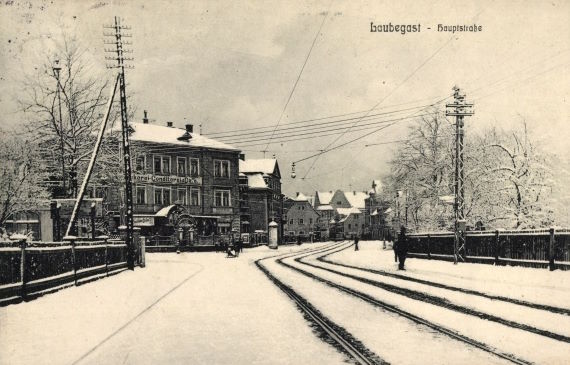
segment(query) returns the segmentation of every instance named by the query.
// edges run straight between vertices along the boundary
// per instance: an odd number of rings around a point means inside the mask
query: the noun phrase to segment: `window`
[[[197,206],[201,205],[200,204],[200,190],[195,188],[191,188],[190,193],[190,205]]]
[[[184,157],[177,157],[177,172],[179,176],[185,176],[186,174],[186,158]]]
[[[294,224],[294,220],[292,219],[290,219],[289,224],[292,225]]]
[[[170,205],[170,188],[162,187],[155,187],[154,200],[156,205]]]
[[[136,204],[146,204],[146,190],[144,186],[137,186],[136,189]]]
[[[341,201],[337,201],[337,205],[342,205],[342,202]]]
[[[299,225],[305,224],[304,223],[304,222],[302,218],[300,219],[299,220]]]
[[[199,176],[199,159],[195,158],[191,158],[190,161],[190,175],[193,176]]]
[[[227,160],[214,160],[214,176],[217,177],[229,177],[230,175],[230,170],[229,161]]]
[[[313,218],[309,218],[309,224],[313,224]]]
[[[295,234],[295,231],[289,231],[289,235],[292,236],[296,235]]]
[[[154,162],[154,170],[155,174],[170,174],[170,157],[162,156],[155,156],[153,160]]]
[[[349,222],[348,227],[348,229],[351,229],[351,224]]]
[[[215,190],[215,206],[223,207],[227,207],[231,206],[230,195],[230,191],[228,190]]]
[[[139,172],[144,172],[145,168],[145,156],[138,156],[136,159],[136,171]]]
[[[182,188],[179,188],[178,190],[177,197],[177,201],[178,203],[183,205],[187,205],[187,196],[186,189]]]

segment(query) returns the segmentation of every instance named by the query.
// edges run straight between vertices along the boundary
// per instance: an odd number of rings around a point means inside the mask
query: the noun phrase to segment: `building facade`
[[[283,226],[282,222],[283,210],[283,197],[281,191],[281,176],[278,164],[276,159],[250,159],[246,160],[242,154],[242,159],[239,160],[239,169],[241,192],[241,210],[243,223],[241,227],[241,233],[267,235],[269,227],[269,223],[273,221],[278,224],[278,239],[280,243],[283,236]]]
[[[311,204],[309,198],[298,192],[296,197],[292,199],[292,203],[287,212],[285,227],[285,234],[289,237],[299,237],[304,240],[312,238],[320,238],[320,234],[318,226],[320,215]]]
[[[188,244],[193,244],[208,240],[213,237],[227,235],[234,229],[239,230],[240,225],[238,171],[239,150],[228,145],[205,137],[193,131],[193,126],[189,124],[183,129],[173,127],[171,122],[166,125],[149,124],[145,117],[142,123],[133,123],[130,136],[133,170],[134,225],[141,228],[141,235],[160,237]],[[112,225],[120,225],[124,218],[123,191],[112,187],[104,193],[110,203],[109,209],[112,216]]]

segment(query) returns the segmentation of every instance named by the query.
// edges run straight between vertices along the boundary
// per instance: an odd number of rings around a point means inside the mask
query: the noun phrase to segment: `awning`
[[[173,208],[177,206],[175,205],[170,205],[159,210],[154,216],[157,217],[167,217],[170,213]]]

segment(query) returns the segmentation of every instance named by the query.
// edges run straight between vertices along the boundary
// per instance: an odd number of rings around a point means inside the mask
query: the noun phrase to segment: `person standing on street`
[[[359,239],[357,235],[355,235],[354,239],[354,243],[355,251],[358,251],[359,249],[358,242],[359,244]]]
[[[406,228],[402,225],[398,241],[397,252],[398,259],[399,261],[399,265],[398,269],[401,270],[405,270],[404,265],[407,255],[408,249],[408,245],[406,235]]]

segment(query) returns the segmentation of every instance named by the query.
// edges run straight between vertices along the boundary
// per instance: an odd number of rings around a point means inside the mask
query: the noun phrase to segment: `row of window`
[[[154,156],[153,158],[153,172],[156,174],[168,175],[167,174],[175,173],[180,176],[200,176],[200,163],[198,158],[176,157],[176,170],[171,164],[171,156]],[[230,160],[214,160],[214,164],[213,168],[215,177],[230,177]],[[144,172],[146,169],[146,156],[139,156],[136,160],[136,172]]]
[[[147,190],[145,186],[136,186],[136,204],[152,204],[165,206],[176,202],[183,205],[197,206],[201,205],[201,192],[199,188],[176,188],[155,186],[153,200],[151,201],[147,195]],[[214,189],[214,206],[225,207],[231,207],[231,194],[230,190]]]
[[[301,218],[297,220],[299,225],[303,225],[304,224],[304,220],[305,219]],[[289,222],[290,225],[293,225],[294,223],[294,219],[290,219]],[[313,218],[309,218],[309,224],[313,224]]]

